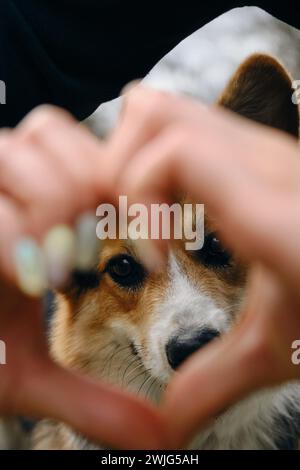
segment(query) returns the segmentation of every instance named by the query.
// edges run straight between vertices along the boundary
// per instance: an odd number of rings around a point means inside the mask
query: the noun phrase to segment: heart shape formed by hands
[[[187,445],[192,435],[224,409],[255,389],[300,377],[300,369],[291,362],[291,345],[300,329],[299,300],[298,218],[294,215],[299,213],[299,176],[298,147],[294,141],[238,119],[222,111],[210,111],[189,101],[143,90],[135,97],[114,137],[107,164],[102,159],[99,171],[99,154],[103,149],[100,143],[61,111],[38,110],[16,130],[0,137],[0,219],[4,221],[0,249],[0,266],[7,279],[11,279],[9,252],[14,239],[28,233],[37,238],[56,223],[74,223],[74,217],[105,199],[112,191],[107,181],[119,182],[127,188],[134,200],[147,200],[154,186],[161,201],[166,200],[174,185],[195,189],[194,194],[199,200],[205,200],[214,216],[221,216],[227,221],[221,232],[224,239],[246,259],[255,262],[244,313],[234,330],[189,359],[175,375],[159,408],[110,386],[100,384],[59,367],[49,357],[39,302],[25,297],[7,281],[1,283],[0,339],[5,342],[7,363],[0,366],[0,413],[50,417],[66,423],[92,439],[121,449],[154,448],[179,448]],[[277,230],[277,208],[281,208],[283,230]],[[137,108],[144,116],[134,128],[131,122],[136,122]],[[123,161],[111,158],[111,153],[121,154]],[[44,174],[42,184],[31,175]],[[248,207],[250,187],[254,210]],[[267,157],[262,163],[259,153],[266,153]],[[185,125],[179,133],[178,122]],[[124,177],[121,181],[116,178],[115,173]],[[219,129],[219,140],[214,138]],[[289,166],[285,163],[290,154]]]
[[[0,415],[16,414],[34,417],[50,417],[56,420],[65,422],[93,440],[107,443],[115,447],[124,449],[143,448],[154,448],[166,445],[166,433],[162,418],[157,410],[137,398],[106,385],[97,383],[76,373],[63,369],[52,361],[48,354],[47,341],[44,330],[42,308],[39,301],[27,298],[15,288],[7,285],[1,285],[1,292],[1,306],[0,325],[1,339],[6,345],[6,363],[0,366]]]
[[[253,275],[248,304],[241,322],[231,334],[216,343],[193,355],[181,368],[169,385],[162,405],[158,409],[149,403],[108,385],[97,383],[76,373],[65,370],[53,363],[48,354],[40,303],[36,300],[29,299],[11,286],[1,286],[1,296],[4,300],[0,320],[0,330],[7,347],[6,365],[0,366],[0,413],[5,414],[19,414],[38,417],[48,416],[56,420],[65,422],[91,439],[107,444],[109,448],[132,449],[178,449],[187,446],[194,434],[224,409],[256,388],[275,384],[295,377],[295,368],[290,361],[289,348],[295,329],[299,327],[299,317],[295,305],[289,304],[294,319],[283,341],[282,330],[285,326],[287,303],[282,291],[271,276],[261,269],[257,269]]]

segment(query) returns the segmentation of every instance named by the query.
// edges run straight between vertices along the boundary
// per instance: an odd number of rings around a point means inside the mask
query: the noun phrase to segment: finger
[[[55,168],[58,176],[64,175],[76,191],[73,192],[74,197],[78,196],[78,203],[83,206],[95,204],[100,196],[105,194],[108,181],[105,175],[105,166],[101,165],[103,158],[103,144],[83,126],[73,119],[66,113],[54,107],[47,106],[39,108],[28,118],[21,124],[17,131],[18,139],[26,143],[30,142],[36,146],[41,153],[45,154],[45,159],[48,155],[48,164]]]
[[[25,231],[31,234],[38,236],[53,224],[63,221],[67,223],[73,218],[75,213],[79,211],[74,194],[75,188],[71,188],[70,183],[64,174],[58,174],[53,166],[48,164],[46,155],[33,145],[15,143],[15,142],[9,145],[5,151],[5,157],[0,162],[0,189],[22,206],[23,212],[23,219],[26,223]]]
[[[206,426],[222,412],[256,388],[262,385],[261,377],[249,371],[249,364],[235,344],[241,338],[236,334],[229,339],[217,340],[218,344],[208,346],[199,356],[194,358],[194,362],[188,365],[173,379],[166,394],[164,409],[166,419],[168,423],[171,436],[171,441],[174,448],[184,448],[192,439],[194,435]]]
[[[23,227],[23,220],[22,207],[15,202],[11,197],[0,193],[0,223],[2,228],[0,235],[0,267],[1,275],[4,275],[7,281],[13,281],[15,278],[15,272],[13,264],[13,252],[12,248],[15,244],[20,233],[22,233]]]
[[[218,146],[221,151],[224,142],[232,144],[239,143],[240,159],[246,161],[251,152],[248,151],[241,155],[241,147],[244,143],[243,150],[253,150],[255,155],[257,138],[261,139],[268,134],[276,139],[276,132],[263,126],[258,126],[250,121],[221,108],[209,109],[201,103],[197,102],[188,98],[165,92],[155,90],[143,85],[129,87],[129,91],[125,96],[120,119],[110,139],[108,150],[111,159],[116,162],[116,171],[130,159],[134,154],[151,140],[171,126],[177,125],[198,127],[199,139],[205,138],[211,145]],[[257,157],[248,159],[248,164],[253,167],[261,167],[262,171],[269,170],[269,158],[263,159]],[[266,151],[268,147],[268,139],[264,139]],[[285,166],[281,165],[283,170]],[[239,128],[237,133],[237,125]]]
[[[143,449],[148,448],[152,449],[163,448],[168,445],[164,423],[160,417],[158,411],[138,398],[105,385],[97,383],[70,371],[65,370],[53,364],[42,364],[41,373],[36,373],[34,377],[30,377],[23,386],[21,403],[18,404],[19,411],[28,416],[48,417],[67,424],[92,440],[118,449]]]
[[[300,252],[297,248],[300,234],[300,227],[293,214],[299,211],[299,189],[293,190],[293,184],[284,183],[282,188],[275,187],[254,168],[250,162],[254,158],[253,149],[248,145],[249,135],[244,136],[244,131],[238,134],[238,127],[234,126],[236,138],[221,137],[213,140],[205,124],[203,134],[200,127],[193,128],[179,125],[168,128],[136,153],[120,176],[120,185],[134,201],[149,203],[158,199],[168,201],[174,190],[185,190],[198,202],[204,203],[211,216],[217,221],[227,221],[219,224],[219,229],[225,243],[240,256],[248,260],[253,258],[262,260],[285,276],[285,281],[290,282],[297,292],[296,280],[299,276],[299,263],[294,262]],[[290,153],[292,175],[300,175],[297,146],[289,141],[286,158]],[[283,242],[284,234],[278,228],[279,218],[282,225],[291,229],[285,231],[286,241]],[[255,152],[260,154],[259,145]],[[249,131],[251,136],[253,130],[250,126]],[[265,143],[261,151],[265,150]]]
[[[33,237],[40,241],[49,229],[58,224],[73,224],[78,216],[83,212],[91,208],[92,202],[96,205],[95,190],[86,179],[84,191],[82,185],[78,189],[78,183],[65,172],[56,169],[46,149],[42,150],[37,145],[24,142],[13,141],[6,145],[6,149],[2,148],[4,154],[0,161],[0,192],[0,204],[3,208],[0,212],[2,227],[0,257],[4,264],[1,265],[2,272],[8,279],[13,280],[15,276],[15,270],[14,265],[17,243],[23,238]],[[92,196],[84,197],[85,193],[92,193]]]
[[[240,322],[231,333],[200,351],[187,361],[171,383],[165,399],[165,415],[170,427],[170,432],[174,429],[173,436],[175,445],[182,445],[187,443],[199,429],[208,424],[227,408],[257,389],[281,383],[285,381],[296,379],[299,375],[297,368],[292,366],[290,357],[291,339],[286,340],[282,334],[282,319],[287,316],[286,306],[282,304],[280,295],[281,289],[277,290],[277,284],[272,277],[266,277],[266,271],[257,267],[252,274],[250,285],[248,301]],[[278,320],[277,310],[281,313]]]
[[[136,79],[129,82],[121,89],[120,96],[124,96],[128,94],[130,92],[134,90],[138,85],[142,85],[142,81],[138,79]]]
[[[183,119],[190,121],[195,118],[195,106],[192,100],[169,93],[152,89],[143,85],[137,85],[134,89],[130,88],[129,92],[124,96],[124,101],[120,119],[115,129],[110,137],[107,149],[107,158],[111,165],[112,178],[116,178],[133,155],[160,132],[173,123]],[[203,106],[198,104],[199,109]]]
[[[109,386],[102,385],[71,371],[67,371],[55,364],[48,358],[45,338],[43,334],[42,318],[40,308],[40,302],[24,297],[12,288],[9,297],[5,297],[4,310],[0,314],[2,336],[6,344],[7,356],[7,365],[1,369],[0,392],[0,410],[2,414],[18,414],[40,418],[46,416],[58,421],[66,423],[78,431],[96,441],[116,447],[125,448],[161,448],[167,446],[165,427],[163,422],[156,410],[139,399],[117,390]]]
[[[44,195],[48,195],[53,181],[55,186],[54,193],[59,187],[56,181],[60,178],[55,174],[53,167],[47,163],[48,156],[39,151],[39,149],[28,143],[21,144],[15,141],[10,141],[6,147],[2,149],[0,161],[0,187],[1,191],[9,194],[21,204],[26,205],[31,204],[33,199],[38,203],[39,199],[43,199]],[[63,192],[60,189],[60,194]]]
[[[157,91],[143,85],[140,85],[126,95],[120,120],[110,140],[109,154],[119,163],[124,163],[159,133],[164,131],[169,127],[179,124],[183,126],[190,125],[198,130],[199,138],[207,141],[215,148],[219,149],[222,156],[225,149],[225,158],[230,157],[230,152],[226,153],[226,147],[237,146],[239,155],[232,160],[237,164],[241,161],[248,166],[248,170],[258,176],[267,176],[282,186],[283,181],[290,183],[291,173],[287,168],[285,155],[288,148],[295,153],[296,143],[294,139],[279,131],[257,124],[230,111],[217,107],[209,109],[200,103],[190,99],[169,93]],[[297,157],[291,160],[292,167],[297,163]],[[259,149],[264,156],[264,159],[260,156]],[[273,149],[270,153],[270,144]],[[274,157],[277,162],[274,166]],[[298,180],[295,176],[294,181]]]
[[[41,105],[29,112],[19,124],[16,129],[17,132],[20,139],[27,139],[30,134],[36,135],[39,133],[40,129],[46,127],[50,121],[54,120],[61,125],[64,124],[74,125],[77,122],[70,113],[63,109],[52,105]]]
[[[245,220],[249,202],[248,187],[252,182],[247,173],[237,165],[231,165],[228,161],[219,160],[219,149],[210,144],[205,138],[200,140],[201,144],[195,149],[195,134],[188,129],[176,126],[168,129],[153,140],[135,155],[120,178],[120,186],[123,192],[127,191],[128,196],[132,202],[145,202],[150,206],[153,201],[170,202],[176,193],[187,192],[198,202],[205,203],[211,214],[218,220],[226,220],[226,226],[222,227],[223,231],[237,237],[230,242],[240,241],[235,229],[238,222],[241,226]],[[255,190],[251,201],[255,203]],[[251,225],[251,220],[247,225]],[[246,231],[245,236],[249,235]]]

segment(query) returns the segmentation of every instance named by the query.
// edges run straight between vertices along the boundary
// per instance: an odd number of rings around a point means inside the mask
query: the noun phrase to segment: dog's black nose
[[[193,353],[204,346],[208,343],[214,339],[219,336],[219,332],[215,330],[211,329],[204,329],[194,334],[185,334],[174,337],[167,343],[166,348],[166,353],[168,361],[172,369],[176,369]]]

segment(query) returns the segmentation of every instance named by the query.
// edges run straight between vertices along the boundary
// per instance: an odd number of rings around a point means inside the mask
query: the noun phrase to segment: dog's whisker
[[[130,359],[132,355],[130,353],[125,357],[124,357],[120,363],[116,373],[116,376],[118,380],[118,382],[122,382],[123,378],[120,380],[120,376],[124,367]],[[122,376],[123,377],[124,373],[124,371]]]
[[[117,362],[118,365],[120,355],[119,354],[120,352],[124,353],[125,348],[121,351],[119,351],[115,354],[113,356],[110,360],[109,368],[108,373],[108,378],[112,378],[111,377],[115,371],[113,364]],[[121,362],[115,375],[118,376],[118,372],[120,368],[121,370],[122,364],[122,363],[126,363],[129,358],[131,357],[131,353],[128,353],[127,356],[123,357],[122,358]]]
[[[103,368],[102,371],[104,373],[107,367],[110,360],[118,349],[120,347],[117,345],[115,345],[112,352],[110,351],[103,359],[105,363]]]
[[[151,395],[151,390],[152,390],[154,385],[155,385],[156,380],[154,377],[153,379],[150,383],[150,385],[149,385],[147,390],[145,394],[145,397],[147,397]],[[155,390],[155,387],[154,388]]]
[[[112,362],[115,357],[121,352],[122,352],[128,347],[127,345],[122,347],[120,346],[122,345],[116,345],[115,348],[112,353],[106,361],[106,363],[103,369],[103,375],[105,372],[107,367],[108,369],[107,377],[110,377],[111,367]]]
[[[137,360],[138,362],[138,358],[134,357],[134,359],[128,364],[123,373],[122,380],[122,385],[124,385],[125,378],[128,371],[132,365],[136,363]],[[142,364],[140,363],[137,365],[139,366]]]
[[[123,365],[127,363],[132,354],[128,353],[124,358],[123,356],[121,362],[119,359],[120,356],[119,353],[124,353],[124,348],[122,351],[120,350],[115,353],[111,358],[110,356],[110,361],[108,367],[109,367],[107,377],[110,378],[113,374],[115,378],[119,378],[119,374],[122,369]],[[117,368],[116,370],[115,366],[116,364]]]
[[[140,394],[144,386],[150,381],[150,386],[152,385],[154,380],[155,380],[152,376],[148,376],[144,381],[139,388],[137,393]],[[144,395],[147,396],[147,393]]]
[[[139,377],[146,373],[146,372],[145,368],[143,371],[135,376],[128,382],[127,383],[126,385],[128,386],[135,380]]]
[[[124,365],[124,363],[126,363],[129,359],[130,358],[132,357],[132,353],[130,350],[127,355],[123,357],[121,362],[118,368],[118,371],[120,371]]]
[[[126,378],[128,379],[134,372],[144,367],[143,366],[141,363],[138,363],[136,367],[135,366],[132,370],[128,371],[130,372],[128,373]],[[124,375],[123,373],[123,377],[124,379]]]

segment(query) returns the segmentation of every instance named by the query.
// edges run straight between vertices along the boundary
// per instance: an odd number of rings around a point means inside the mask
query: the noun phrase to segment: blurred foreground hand
[[[2,363],[0,367],[0,415],[12,415],[17,414],[36,417],[46,417],[65,422],[93,440],[97,440],[110,446],[124,449],[155,448],[166,445],[162,420],[157,411],[139,399],[105,385],[97,383],[74,372],[65,370],[53,362],[49,356],[40,301],[26,296],[18,289],[14,259],[15,244],[28,236],[39,242],[51,227],[61,223],[72,224],[78,215],[87,210],[96,207],[109,191],[105,170],[101,164],[102,144],[86,130],[78,125],[69,115],[60,110],[50,107],[42,107],[33,112],[14,131],[2,130],[0,137],[0,211],[1,233],[0,256],[0,341]]]
[[[220,221],[220,233],[225,244],[253,266],[249,282],[247,302],[240,322],[231,333],[197,353],[182,366],[168,387],[163,408],[164,415],[168,422],[173,447],[184,446],[196,431],[225,408],[257,389],[300,378],[300,367],[292,362],[293,346],[300,337],[300,162],[298,142],[284,133],[249,121],[222,109],[208,109],[188,99],[138,86],[125,94],[125,104],[120,122],[111,137],[105,158],[115,164],[110,166],[112,177],[120,192],[128,194],[131,202],[170,202],[178,188],[189,193],[196,201],[203,203],[214,220]],[[166,254],[167,246],[160,241],[156,246],[163,258]]]

